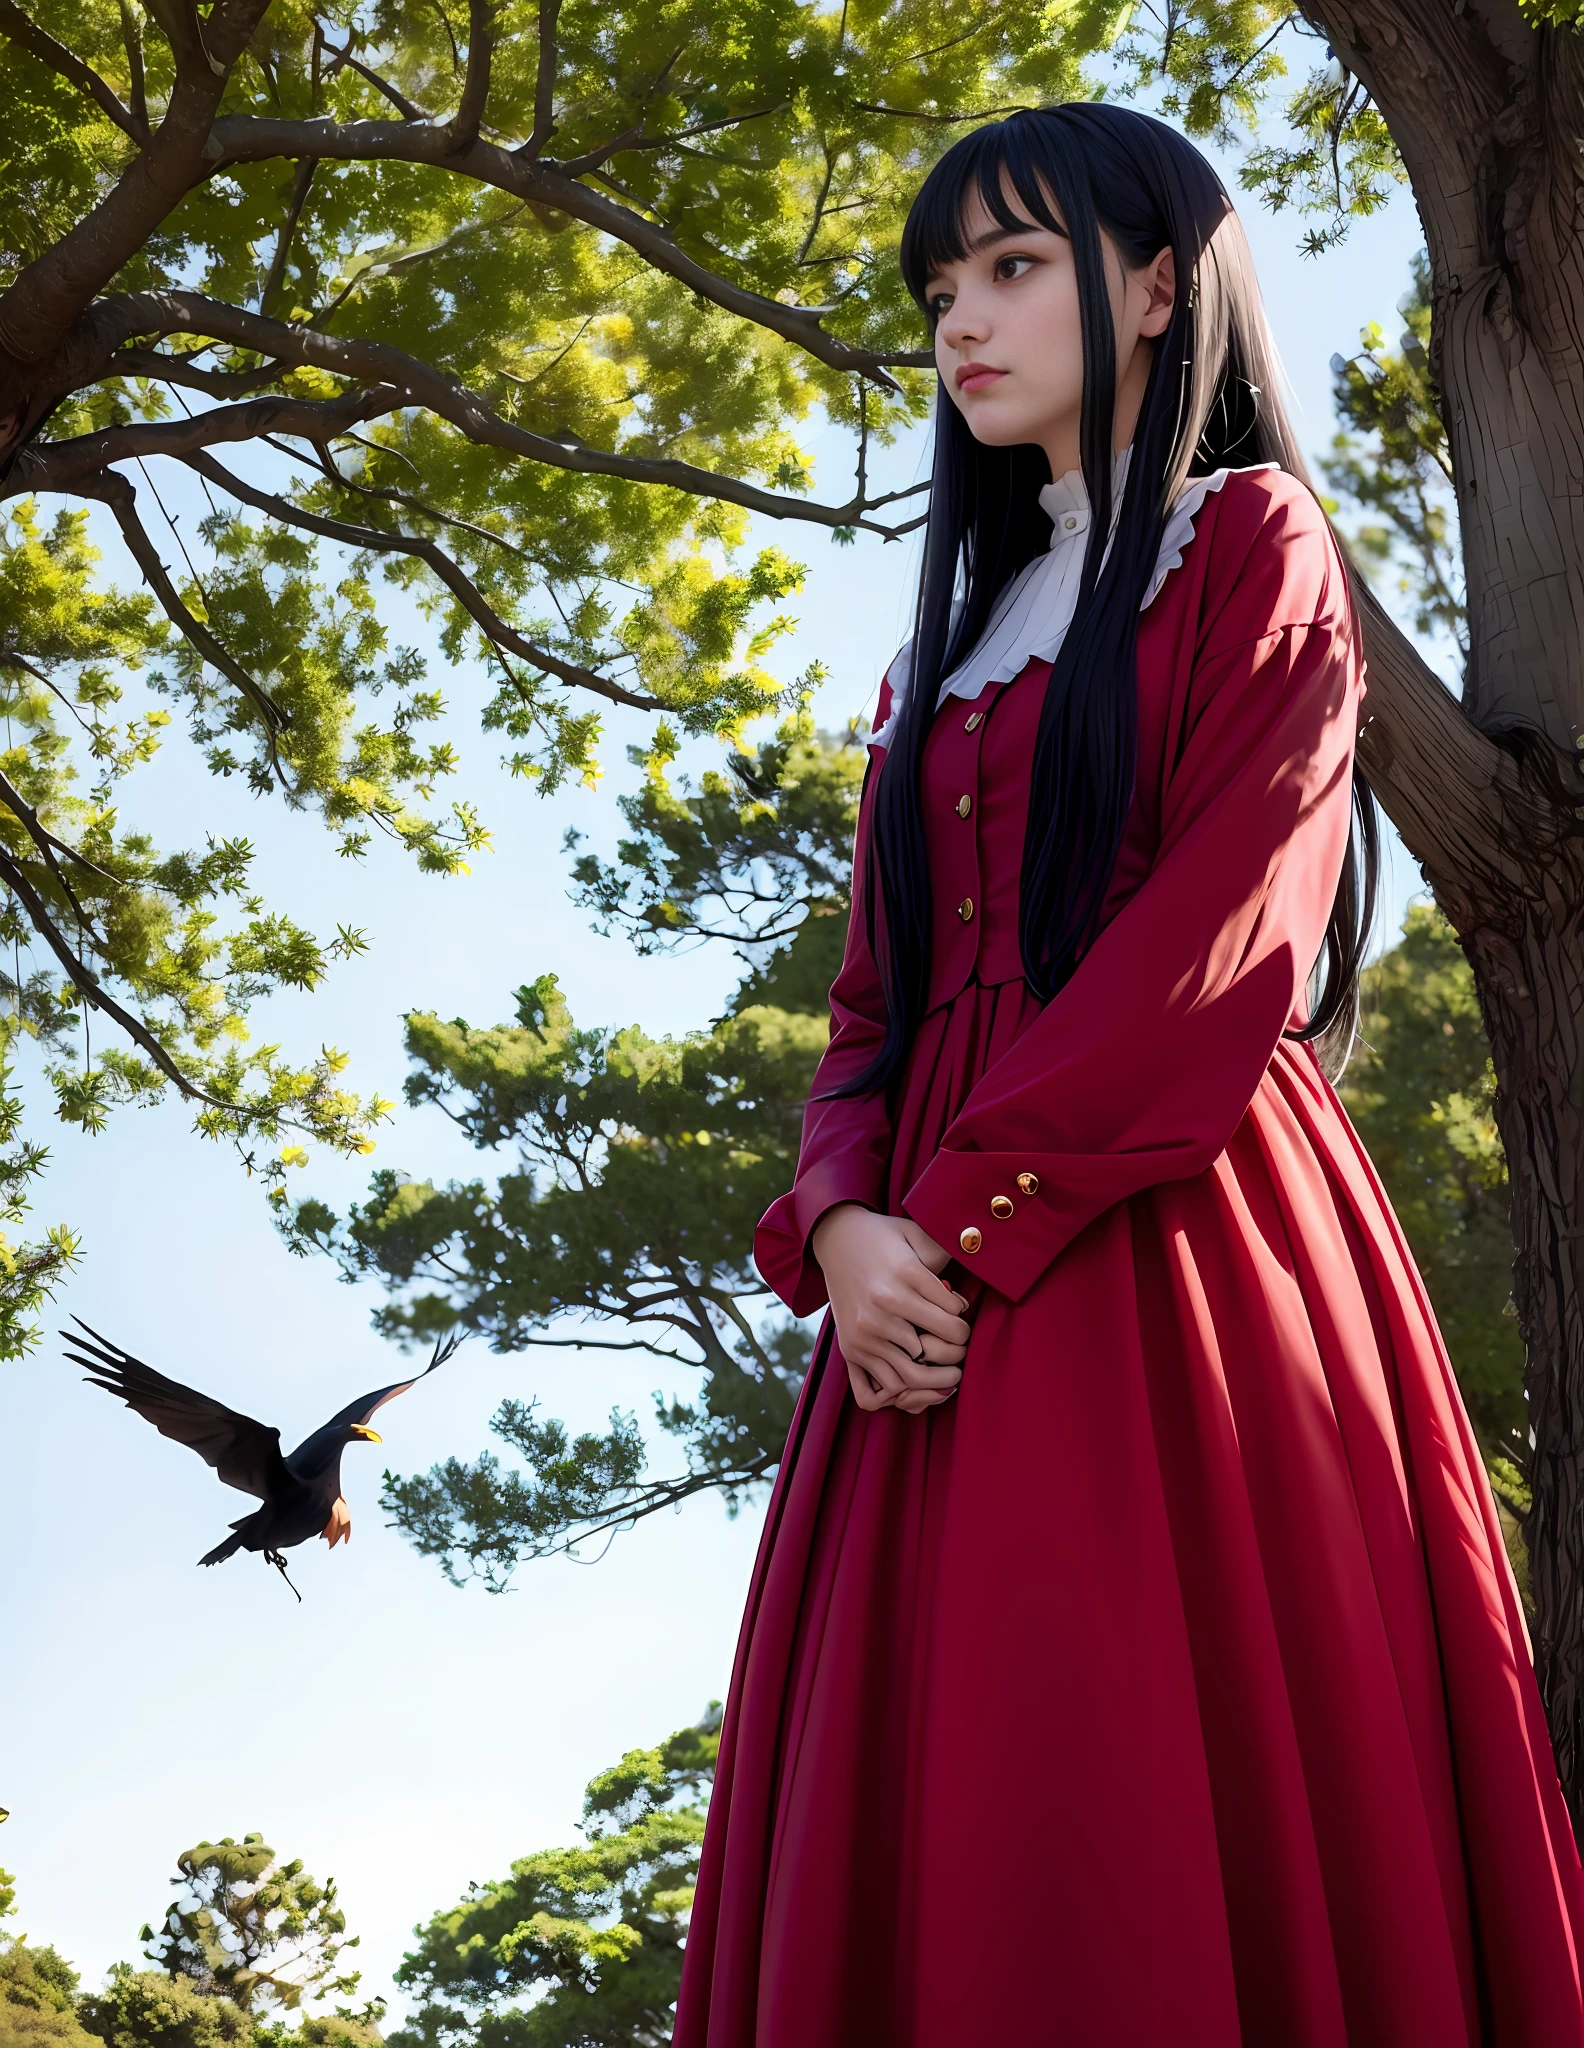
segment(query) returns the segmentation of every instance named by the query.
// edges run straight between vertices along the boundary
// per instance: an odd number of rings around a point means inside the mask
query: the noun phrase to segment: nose
[[[937,337],[947,349],[958,352],[984,342],[987,338],[990,322],[986,316],[987,310],[982,303],[976,303],[974,295],[965,291],[955,297],[937,325]]]

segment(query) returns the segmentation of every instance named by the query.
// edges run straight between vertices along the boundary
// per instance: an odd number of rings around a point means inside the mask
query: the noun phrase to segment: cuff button
[[[1014,1204],[1007,1196],[995,1196],[990,1203],[990,1209],[992,1216],[1003,1221],[1014,1214]]]
[[[975,1254],[981,1249],[983,1241],[982,1232],[976,1227],[970,1226],[962,1231],[959,1238],[959,1244],[962,1251],[967,1254]]]
[[[1032,1196],[1038,1193],[1039,1185],[1038,1177],[1030,1172],[1023,1172],[1017,1176],[1016,1183],[1021,1191],[1026,1195]]]

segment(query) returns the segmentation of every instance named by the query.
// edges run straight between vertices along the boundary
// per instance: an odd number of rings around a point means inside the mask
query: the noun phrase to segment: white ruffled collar
[[[953,696],[972,701],[990,686],[1015,679],[1032,659],[1055,660],[1074,614],[1092,512],[1081,469],[1073,469],[1039,491],[1039,503],[1053,522],[1048,551],[1031,562],[1000,592],[979,642],[942,684],[937,702]],[[1172,570],[1180,564],[1205,498],[1222,488],[1234,470],[1224,468],[1189,481],[1176,498],[1167,517],[1155,568],[1140,607],[1147,610]],[[900,650],[887,672],[892,691],[892,713],[869,743],[884,745],[905,698],[912,640]],[[1112,526],[1114,534],[1131,455],[1131,443],[1114,459]],[[1259,471],[1277,469],[1276,462],[1252,466]]]

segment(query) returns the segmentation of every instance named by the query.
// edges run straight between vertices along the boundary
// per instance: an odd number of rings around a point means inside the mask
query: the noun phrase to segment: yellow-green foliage
[[[93,2038],[82,2029],[76,2010],[77,1975],[52,1948],[30,1946],[24,1942],[0,1941],[0,2048],[94,2048]]]
[[[253,2048],[254,2026],[247,2013],[229,1998],[207,1995],[191,1981],[153,1971],[137,1971],[121,1963],[112,1970],[103,1992],[86,1994],[80,2002],[82,2025],[109,2048]]]

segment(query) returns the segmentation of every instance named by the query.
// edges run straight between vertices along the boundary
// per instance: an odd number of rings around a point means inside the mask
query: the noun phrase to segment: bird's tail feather
[[[198,1561],[204,1566],[211,1566],[227,1560],[242,1546],[243,1539],[240,1533],[233,1533]]]

